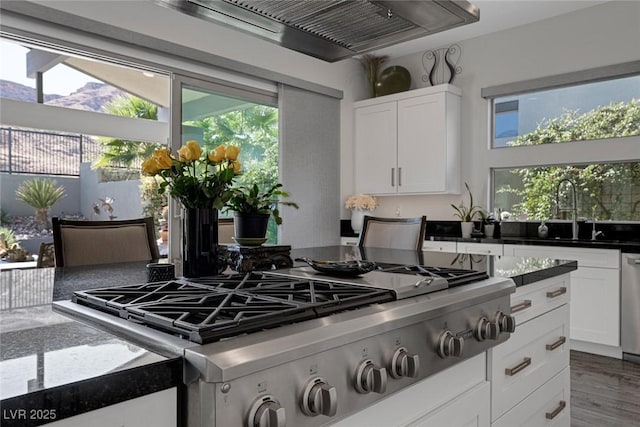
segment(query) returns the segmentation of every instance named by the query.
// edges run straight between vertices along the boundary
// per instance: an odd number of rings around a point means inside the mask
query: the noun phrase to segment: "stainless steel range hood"
[[[467,1],[447,0],[391,0],[385,1],[363,0],[155,0],[157,3],[196,17],[244,31],[296,51],[331,62],[471,23],[479,21],[479,9]]]

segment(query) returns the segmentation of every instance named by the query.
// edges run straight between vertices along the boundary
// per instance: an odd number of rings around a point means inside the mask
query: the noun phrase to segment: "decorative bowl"
[[[296,258],[296,261],[301,261],[306,263],[317,271],[331,276],[354,277],[377,269],[377,265],[373,262],[365,261],[338,261],[316,260],[304,257],[300,258]]]

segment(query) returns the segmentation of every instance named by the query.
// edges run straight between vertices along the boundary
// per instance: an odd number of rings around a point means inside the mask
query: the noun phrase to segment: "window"
[[[563,212],[556,212],[555,208],[557,203],[562,207],[571,206],[573,202],[566,186],[562,186],[556,194],[557,187],[561,179],[567,178],[575,183],[577,200],[578,217],[593,218],[600,220],[640,221],[640,162],[627,162],[625,163],[603,163],[584,165],[527,167],[507,169],[495,169],[493,173],[494,193],[494,208],[509,212],[517,218],[528,219],[571,219],[563,216]]]
[[[578,217],[618,221],[640,221],[640,101],[640,63],[634,62],[482,89],[482,95],[492,103],[492,130],[489,163],[491,170],[493,209],[507,211],[515,218],[536,220],[562,218],[563,210],[557,211],[555,207],[571,205],[568,187],[558,185],[565,177],[576,185]],[[517,150],[516,146],[530,146],[527,150]]]
[[[494,118],[495,122],[494,129],[494,146],[499,147],[505,146],[512,140],[519,135],[519,130],[518,125],[519,121],[518,110],[518,100],[505,101],[495,103],[495,113]]]

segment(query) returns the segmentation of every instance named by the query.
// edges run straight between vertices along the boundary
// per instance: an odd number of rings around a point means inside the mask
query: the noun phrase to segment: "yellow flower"
[[[188,140],[185,145],[181,147],[178,151],[179,158],[181,162],[189,162],[194,161],[199,159],[202,153],[200,146],[197,141],[193,140]]]
[[[159,170],[157,162],[154,157],[151,157],[145,160],[144,160],[141,166],[142,172],[147,175],[151,175],[152,176],[157,174]]]
[[[152,159],[155,160],[157,168],[160,170],[170,169],[172,164],[172,160],[170,156],[170,151],[166,148],[161,148],[154,151]]]
[[[241,166],[241,162],[240,162],[236,160],[232,162],[232,165],[234,170],[234,174],[238,174],[240,172]]]
[[[233,161],[237,160],[238,155],[240,151],[240,148],[236,146],[230,146],[226,148],[226,159]]]
[[[209,160],[215,163],[218,163],[225,159],[226,153],[227,148],[223,145],[220,145],[215,148],[213,153],[210,153],[208,156]]]

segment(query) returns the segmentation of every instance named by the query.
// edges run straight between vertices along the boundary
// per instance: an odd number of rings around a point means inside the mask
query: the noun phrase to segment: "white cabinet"
[[[491,413],[492,427],[528,426],[557,426],[570,427],[569,410],[570,403],[569,366],[570,347],[568,341],[570,326],[570,303],[571,278],[570,274],[563,274],[516,288],[516,293],[511,295],[511,311],[516,320],[516,328],[510,339],[488,351],[488,377],[491,383]]]
[[[153,426],[158,427],[177,427],[177,388],[171,388],[102,408],[47,424],[46,427],[111,427],[115,426],[122,427]]]
[[[569,329],[569,306],[565,305],[537,318],[516,326],[516,331],[508,341],[492,349],[489,366],[489,375],[491,379],[492,395],[492,420],[496,420],[569,365],[569,346],[567,340]]]
[[[503,416],[493,423],[491,427],[511,427],[515,426],[524,427],[570,427],[570,368],[566,367],[562,372],[558,374],[538,389],[527,399],[518,404]]]
[[[490,423],[489,409],[490,395],[490,387],[488,382],[482,383],[434,411],[408,425],[411,427],[430,427],[437,426],[460,427],[489,427]]]
[[[460,110],[461,90],[449,84],[429,87],[354,103],[355,173],[355,192],[379,195],[410,194],[433,194],[460,193]]]
[[[571,273],[571,329],[570,333],[572,348],[611,357],[621,357],[620,338],[620,251],[610,249],[572,248],[550,246],[504,245],[506,255],[525,256],[576,260],[579,268]]]

